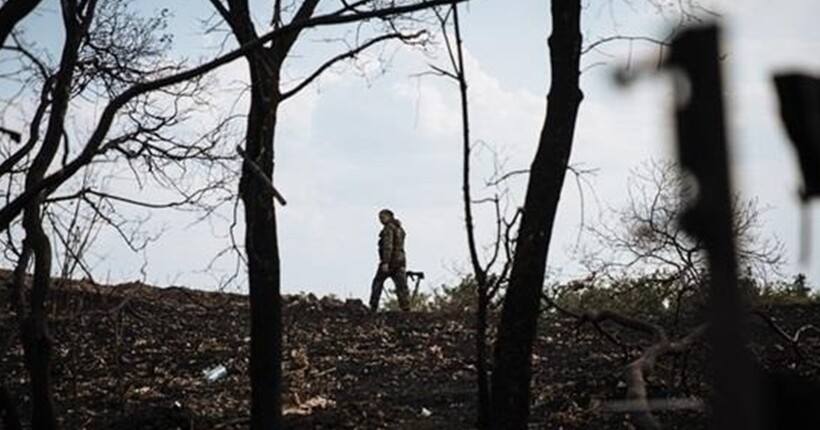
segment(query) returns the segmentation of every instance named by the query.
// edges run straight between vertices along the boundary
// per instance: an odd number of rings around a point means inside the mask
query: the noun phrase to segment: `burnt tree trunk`
[[[491,389],[493,428],[526,429],[529,415],[532,345],[536,331],[543,282],[552,230],[571,152],[578,109],[583,96],[579,86],[579,63],[582,37],[580,30],[580,0],[553,0],[551,9],[552,17],[552,34],[549,39],[551,70],[551,81],[546,118],[540,137],[537,152],[531,166],[524,206],[509,283],[501,315],[495,347]]]
[[[251,101],[247,121],[245,155],[239,187],[239,194],[244,206],[246,231],[245,243],[248,260],[248,278],[251,319],[250,375],[251,383],[251,429],[277,429],[282,427],[282,405],[281,398],[282,374],[281,364],[282,346],[282,330],[280,261],[274,201],[268,186],[274,170],[274,142],[278,107],[282,100],[280,89],[280,76],[282,65],[301,30],[292,30],[275,39],[269,46],[260,47],[246,56],[251,80]],[[240,46],[250,43],[258,38],[250,14],[248,0],[228,0],[226,9],[219,0],[212,0],[212,4],[228,23]],[[319,0],[304,0],[294,17],[294,21],[306,20],[312,15]]]
[[[456,59],[453,65],[459,88],[462,125],[462,195],[469,254],[476,282],[477,303],[476,318],[476,359],[478,402],[477,428],[482,430],[489,428],[491,407],[490,400],[487,355],[487,317],[489,302],[489,289],[487,271],[481,264],[479,260],[475,238],[470,181],[470,161],[471,153],[469,109],[466,74],[464,65],[461,32],[458,11],[458,5],[453,5],[452,9],[455,37]]]
[[[34,274],[32,283],[29,312],[21,321],[21,331],[25,363],[30,379],[32,402],[32,429],[58,429],[52,389],[51,374],[51,364],[52,340],[47,328],[45,304],[50,282],[52,257],[50,241],[43,229],[40,199],[37,199],[26,209],[23,222],[26,233],[26,240],[31,246],[34,256]]]
[[[246,162],[243,166],[239,187],[239,193],[245,209],[245,241],[248,260],[248,274],[251,321],[250,375],[251,379],[251,429],[279,428],[281,419],[281,342],[280,263],[274,202],[267,190],[265,183],[255,176]],[[259,64],[263,59],[250,59],[252,91],[246,138],[246,151],[250,159],[270,178],[273,172],[273,146],[278,104],[278,69],[275,77]]]
[[[23,227],[26,234],[24,247],[29,248],[34,260],[34,270],[28,310],[20,320],[20,327],[26,367],[29,374],[32,400],[32,429],[57,429],[58,425],[52,390],[51,367],[52,340],[48,331],[45,308],[50,283],[52,260],[51,242],[43,228],[42,208],[45,194],[41,193],[26,205],[23,215]],[[63,49],[52,95],[53,102],[43,142],[26,175],[25,186],[26,191],[36,189],[43,180],[59,149],[63,136],[63,128],[71,94],[71,86],[77,61],[80,44],[92,18],[96,1],[91,1],[80,6],[76,1],[64,1],[62,10],[66,33]],[[29,256],[26,250],[17,271],[24,271]]]

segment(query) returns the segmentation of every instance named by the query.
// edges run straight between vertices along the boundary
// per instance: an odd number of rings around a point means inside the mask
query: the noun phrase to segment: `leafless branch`
[[[21,212],[27,203],[45,189],[52,191],[71,177],[80,169],[89,163],[100,151],[101,145],[110,129],[119,110],[129,102],[138,96],[189,80],[200,76],[250,53],[267,43],[284,35],[310,28],[350,23],[372,18],[381,18],[413,12],[438,6],[459,3],[466,0],[427,0],[407,5],[376,9],[355,14],[343,13],[333,13],[295,21],[272,31],[243,45],[237,49],[193,68],[158,79],[133,85],[112,99],[102,112],[95,129],[81,153],[63,168],[50,174],[16,197],[0,210],[0,229],[6,229]]]
[[[582,55],[599,48],[604,45],[618,41],[627,41],[631,42],[636,41],[641,41],[655,44],[660,46],[667,47],[671,44],[667,39],[659,39],[646,36],[635,36],[615,35],[613,36],[601,38],[590,44],[581,51]]]
[[[529,174],[529,169],[519,169],[514,171],[505,172],[495,179],[491,179],[485,182],[485,186],[496,186],[515,176],[526,174]]]
[[[239,146],[236,147],[237,152],[243,159],[257,178],[257,179],[261,181],[276,200],[283,206],[287,204],[286,200],[281,195],[274,186],[270,179],[254,161],[249,158],[243,149]]]
[[[433,70],[434,74],[441,76],[445,76],[454,80],[458,81],[458,76],[452,72],[443,69],[435,65],[429,63],[429,67]],[[417,76],[423,76],[424,74],[423,72],[422,74],[418,74]]]
[[[679,174],[675,165],[668,162],[649,162],[630,174],[627,204],[611,211],[613,220],[586,227],[596,242],[597,249],[584,251],[583,263],[589,271],[609,278],[616,283],[629,278],[641,278],[664,282],[661,278],[674,279],[674,285],[666,291],[675,300],[676,310],[680,310],[681,300],[691,298],[709,281],[704,276],[705,254],[703,243],[687,235],[679,224],[679,218],[684,209],[684,203],[679,192],[687,186],[685,178]],[[776,243],[763,240],[757,230],[759,226],[759,211],[753,201],[746,202],[736,198],[732,204],[734,229],[740,262],[750,268],[755,276],[776,270],[782,255]]]
[[[381,35],[370,40],[344,53],[338,55],[325,62],[306,78],[291,89],[284,91],[281,96],[282,101],[296,94],[307,86],[328,69],[339,62],[350,58],[354,58],[363,51],[372,46],[387,40],[395,39],[407,42],[418,39],[427,32],[423,30],[412,34],[393,33]]]

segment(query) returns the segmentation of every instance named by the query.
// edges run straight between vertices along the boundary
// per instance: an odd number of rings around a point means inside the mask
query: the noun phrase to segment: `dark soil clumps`
[[[177,287],[161,289],[139,284],[108,286],[56,280],[49,302],[51,332],[55,340],[53,373],[59,417],[65,429],[217,429],[248,428],[249,394],[248,374],[249,329],[247,296],[197,291]],[[285,321],[284,356],[286,429],[466,429],[475,427],[475,389],[474,318],[468,314],[422,313],[380,313],[372,316],[359,300],[339,300],[308,295],[283,298]],[[605,324],[605,328],[630,346],[622,349],[591,327],[546,311],[533,349],[532,428],[556,429],[594,428],[633,429],[629,415],[616,407],[625,396],[624,366],[652,342],[648,337]],[[703,428],[708,415],[709,391],[702,369],[708,349],[700,343],[687,355],[662,357],[649,381],[649,396],[686,407],[664,409],[656,414],[666,428]],[[820,336],[805,334],[799,358],[791,345],[763,323],[752,323],[753,351],[761,358],[761,368],[782,370],[801,381],[818,381],[818,372],[809,359],[820,356]],[[0,346],[8,345],[0,357],[1,385],[25,422],[31,412],[15,314],[3,310],[0,314]],[[818,325],[819,305],[795,305],[764,310],[789,334],[808,324]],[[224,377],[209,382],[203,372],[222,364],[228,370]]]

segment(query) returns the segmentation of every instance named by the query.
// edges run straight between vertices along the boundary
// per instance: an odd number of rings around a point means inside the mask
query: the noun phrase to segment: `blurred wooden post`
[[[789,137],[796,150],[803,180],[799,193],[803,205],[800,240],[800,262],[807,261],[810,251],[811,224],[809,220],[807,203],[809,199],[820,196],[820,78],[797,73],[785,73],[774,76],[774,82],[778,95],[781,117]]]
[[[751,358],[745,348],[745,339],[741,324],[743,308],[737,281],[737,266],[731,207],[731,192],[724,110],[717,25],[686,30],[674,39],[668,65],[675,69],[677,143],[680,165],[695,179],[697,194],[683,217],[683,223],[688,232],[704,242],[708,254],[711,324],[709,339],[712,347],[715,396],[713,423],[714,429],[755,429],[759,427],[757,386]]]

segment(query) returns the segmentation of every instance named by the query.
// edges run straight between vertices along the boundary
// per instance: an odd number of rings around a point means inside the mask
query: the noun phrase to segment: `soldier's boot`
[[[378,309],[381,294],[383,287],[383,278],[381,281],[378,276],[373,281],[371,288],[371,294],[369,304],[371,313],[376,313]]]
[[[406,282],[396,285],[396,292],[399,304],[400,309],[403,311],[410,311],[411,307],[408,287]]]
[[[401,310],[406,312],[411,310],[411,307],[409,298],[405,295],[399,295],[399,305],[401,309]]]

